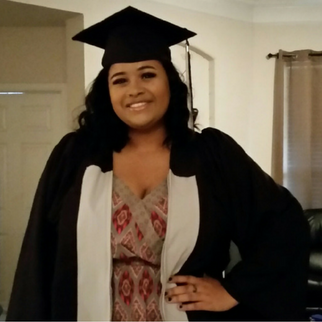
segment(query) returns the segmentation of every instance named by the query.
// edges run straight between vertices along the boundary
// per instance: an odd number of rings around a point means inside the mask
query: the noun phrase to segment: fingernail
[[[168,292],[165,292],[165,296],[167,296]]]

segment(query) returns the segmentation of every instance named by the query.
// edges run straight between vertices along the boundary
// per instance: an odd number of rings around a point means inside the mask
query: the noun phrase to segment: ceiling
[[[54,26],[65,26],[65,21],[70,18],[77,16],[79,13],[63,11],[63,10],[52,9],[44,7],[26,4],[4,0],[0,0],[0,27],[31,27]]]
[[[305,6],[318,5],[322,5],[322,0],[233,0],[236,2],[242,3],[254,6],[272,6],[277,7],[296,6]]]
[[[70,18],[77,16],[79,13],[60,10],[27,4],[6,0],[0,0],[0,27],[31,27],[54,26],[65,26],[65,21]],[[250,10],[257,8],[261,8],[265,10],[270,8],[283,7],[299,7],[322,6],[322,0],[185,0],[185,2],[174,0],[150,0],[153,1],[176,5],[184,8],[190,2],[190,9],[199,11],[197,10],[204,5],[201,4],[211,4],[215,5],[222,4],[229,6],[227,10],[237,4],[241,6],[246,7]],[[218,7],[215,7],[214,12],[218,13]],[[118,1],[116,0],[106,0],[109,1]]]

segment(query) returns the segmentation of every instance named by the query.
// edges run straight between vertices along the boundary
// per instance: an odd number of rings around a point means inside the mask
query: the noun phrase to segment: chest
[[[163,181],[164,181],[169,172],[170,152],[169,150],[164,150],[154,153],[113,153],[113,173],[119,178],[130,188],[135,195],[142,199]]]

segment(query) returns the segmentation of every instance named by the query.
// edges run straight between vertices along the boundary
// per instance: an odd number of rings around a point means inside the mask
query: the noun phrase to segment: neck
[[[130,141],[127,145],[129,149],[130,148],[138,150],[142,152],[151,152],[157,150],[165,148],[165,147],[163,143],[166,137],[166,131],[164,127],[163,126],[156,129],[144,131],[140,130],[131,129],[129,132]]]

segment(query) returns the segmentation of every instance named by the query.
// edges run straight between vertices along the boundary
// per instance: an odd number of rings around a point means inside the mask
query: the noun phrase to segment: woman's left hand
[[[165,295],[168,302],[178,304],[179,309],[185,311],[201,310],[212,311],[226,311],[237,305],[238,303],[225,289],[218,280],[207,277],[199,278],[192,276],[174,276],[168,280],[169,282],[178,284],[180,285],[167,290]]]

